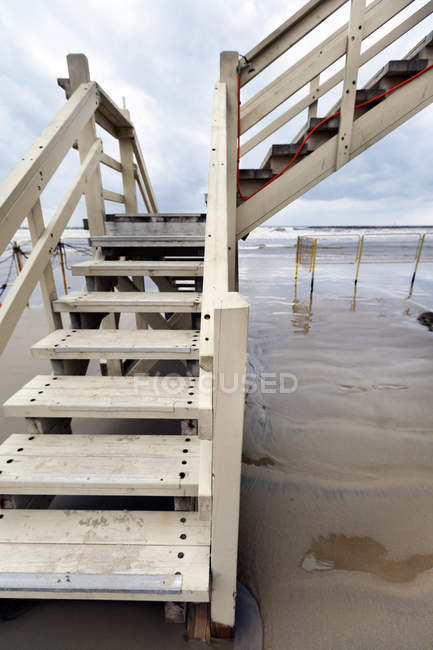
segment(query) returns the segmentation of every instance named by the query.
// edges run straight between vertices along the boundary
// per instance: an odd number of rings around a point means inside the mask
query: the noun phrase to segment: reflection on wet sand
[[[424,555],[416,554],[404,559],[394,560],[389,557],[389,552],[384,545],[369,537],[359,537],[334,534],[313,539],[310,547],[302,559],[301,566],[305,571],[330,570],[359,571],[373,574],[390,582],[404,583],[412,581],[420,574],[433,568],[433,553]]]

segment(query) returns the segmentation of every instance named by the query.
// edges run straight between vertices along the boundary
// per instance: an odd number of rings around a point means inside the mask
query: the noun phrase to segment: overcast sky
[[[219,54],[220,50],[235,50],[245,53],[303,4],[304,0],[237,0],[122,0],[54,0],[4,0],[0,12],[0,177],[4,176],[64,103],[64,92],[56,85],[56,78],[67,76],[66,53],[83,51],[89,58],[91,74],[119,105],[124,95],[137,129],[161,211],[204,211],[203,195],[207,189],[207,167],[213,82],[218,78]],[[304,224],[433,224],[433,185],[431,177],[433,163],[432,130],[433,107],[429,107],[273,218],[269,223]],[[341,10],[308,42],[295,47],[270,70],[246,87],[243,99],[325,37],[345,20],[347,10]],[[365,81],[389,59],[400,58],[427,33],[433,30],[433,19],[429,18],[361,70],[360,83]],[[47,217],[52,213],[76,163],[76,152],[72,152],[57,176],[46,190],[43,204]],[[243,167],[259,166],[270,143],[290,142],[305,118],[304,114],[299,121],[286,127],[244,160]],[[120,191],[117,178],[107,173],[103,182],[108,189]],[[319,115],[336,100],[331,96],[319,104]],[[425,4],[426,0],[416,0],[401,17]],[[107,140],[104,149],[118,158],[114,145]],[[80,224],[79,214],[72,223]]]

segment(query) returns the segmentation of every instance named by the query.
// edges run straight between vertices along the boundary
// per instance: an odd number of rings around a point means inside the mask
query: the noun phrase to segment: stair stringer
[[[337,141],[338,135],[335,135],[265,188],[240,205],[237,210],[237,238],[243,237],[333,173],[336,169]],[[414,80],[387,96],[385,100],[354,121],[350,148],[349,161],[356,157],[433,102],[433,69],[430,69]]]

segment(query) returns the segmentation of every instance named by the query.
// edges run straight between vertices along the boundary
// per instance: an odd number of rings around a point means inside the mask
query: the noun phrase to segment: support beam
[[[120,138],[119,141],[120,156],[122,167],[123,190],[125,206],[125,213],[136,214],[138,210],[136,187],[134,168],[134,158],[132,142],[131,138]],[[130,122],[130,114],[127,109],[123,109],[122,113]]]
[[[58,208],[35,245],[21,273],[8,293],[0,311],[0,353],[3,351],[38,281],[46,268],[52,254],[64,230],[91,178],[99,162],[101,149],[101,141],[97,140],[89,151],[82,164],[79,171]]]
[[[248,329],[248,304],[238,293],[228,293],[219,298],[214,314],[215,320],[215,355],[213,429],[212,543],[211,565],[212,585],[211,610],[212,625],[217,634],[221,635],[228,628],[233,628],[235,617],[238,530],[243,425],[245,394],[245,381]]]
[[[227,185],[226,196],[227,224],[228,268],[228,275],[229,291],[234,291],[236,287],[236,216],[237,194],[237,142],[238,120],[238,81],[237,68],[239,56],[238,52],[222,52],[220,56],[220,81],[226,84],[227,93],[226,98],[227,103],[226,108],[226,181]]]
[[[43,271],[39,281],[44,305],[45,312],[48,323],[49,330],[52,331],[63,328],[61,314],[54,312],[52,305],[53,301],[57,299],[57,293],[53,271],[51,263],[51,258]],[[35,247],[45,229],[45,227],[40,199],[35,204],[28,217],[28,225],[32,242],[32,246]]]
[[[336,171],[349,161],[350,146],[354,117],[354,112],[361,47],[363,35],[363,24],[366,0],[351,0],[351,13],[349,23],[347,42],[347,50],[344,79],[341,104],[340,109],[340,122],[338,136],[338,140],[336,162]]]
[[[39,198],[42,192],[67,153],[72,146],[83,127],[88,122],[99,102],[96,83],[87,83],[78,88],[72,97],[68,101],[0,185],[0,254],[2,253],[23,221],[29,213]]]
[[[90,236],[100,236],[105,234],[105,213],[100,166],[99,167],[99,160],[88,183],[85,196]],[[86,56],[82,54],[69,54],[67,57],[70,85],[72,93],[83,83],[90,82],[90,77],[88,61]],[[78,138],[78,146],[81,164],[97,140],[96,136],[95,119],[93,113],[89,120],[81,132]]]

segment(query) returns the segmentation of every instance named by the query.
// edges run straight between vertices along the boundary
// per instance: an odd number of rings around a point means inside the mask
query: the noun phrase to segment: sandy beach
[[[257,598],[264,622],[264,650],[427,650],[433,648],[433,509],[433,462],[431,392],[433,369],[433,333],[419,323],[416,316],[430,306],[431,284],[429,264],[420,269],[412,302],[406,299],[411,272],[408,265],[373,265],[362,268],[355,310],[352,305],[353,273],[352,266],[319,265],[311,310],[309,306],[309,273],[300,273],[297,299],[294,303],[294,251],[288,248],[257,248],[251,245],[240,252],[240,290],[251,304],[248,378],[266,378],[271,373],[291,373],[298,381],[297,390],[290,393],[251,391],[247,397],[240,523],[239,578]],[[205,647],[198,643],[184,640],[181,626],[165,625],[160,604],[40,602],[17,620],[1,623],[0,648],[11,650],[141,649],[156,650]],[[1,361],[0,399],[4,400],[35,374],[49,372],[47,363],[32,361],[28,347],[46,332],[43,313],[38,306],[27,309]],[[116,422],[76,421],[75,431],[116,432]],[[25,431],[24,420],[6,419],[0,414],[0,437]]]

